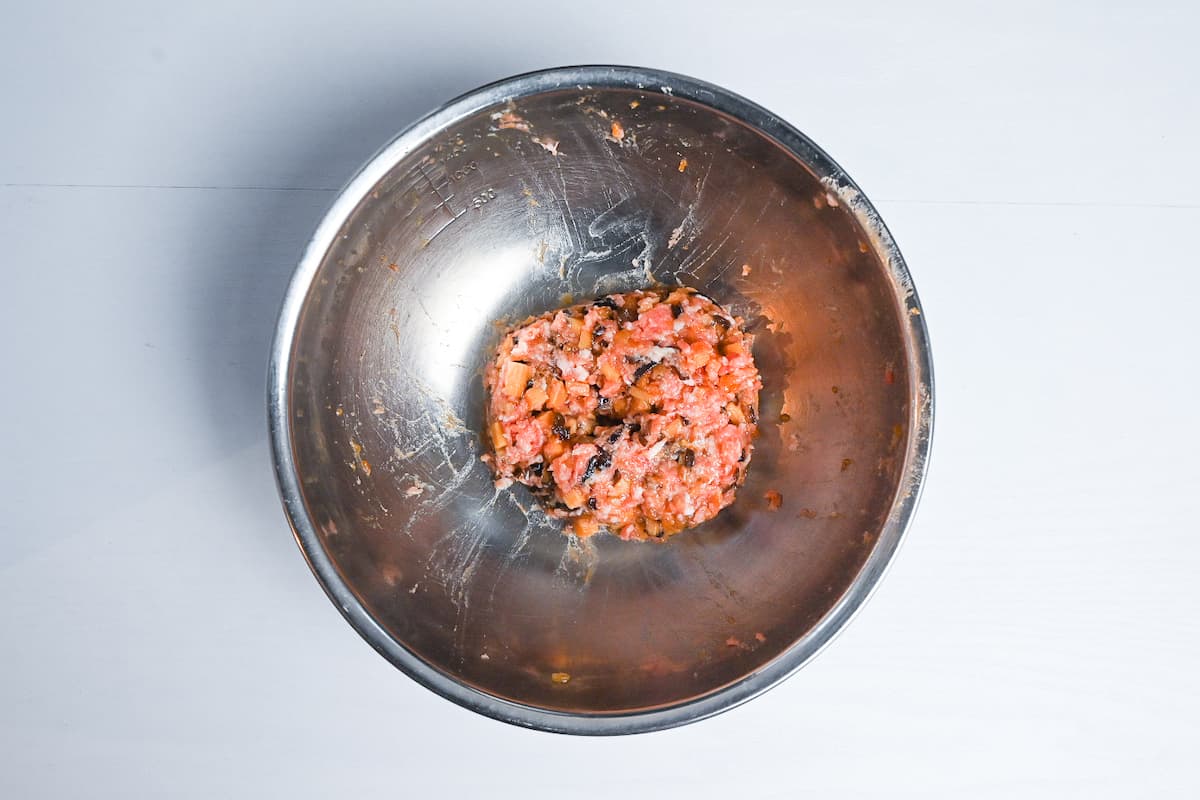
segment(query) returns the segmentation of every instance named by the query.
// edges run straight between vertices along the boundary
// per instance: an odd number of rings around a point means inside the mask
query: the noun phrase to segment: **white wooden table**
[[[1008,2],[988,10],[961,3],[542,3],[248,3],[211,0],[201,3],[9,3],[0,13],[0,453],[0,797],[252,797],[1011,797],[1196,797],[1200,792],[1200,455],[1198,326],[1200,201],[1200,5]],[[916,276],[933,338],[939,405],[931,477],[910,538],[878,594],[832,648],[789,682],[736,711],[688,728],[634,738],[591,741],[522,731],[474,715],[428,693],[386,664],[341,619],[305,568],[280,512],[265,444],[264,371],[270,332],[285,282],[317,217],[355,167],[409,121],[458,92],[522,70],[576,62],[636,63],[691,74],[743,93],[798,125],[844,165],[882,210]]]

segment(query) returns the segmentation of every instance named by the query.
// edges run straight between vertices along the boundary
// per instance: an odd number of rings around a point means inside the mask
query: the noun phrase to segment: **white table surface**
[[[417,3],[42,3],[6,3],[0,14],[0,370],[0,421],[0,798],[541,797],[1196,797],[1200,792],[1200,522],[1196,233],[1200,231],[1200,7],[1195,3],[892,3],[755,4],[504,2]],[[579,62],[635,63],[691,74],[741,92],[793,122],[833,155],[877,203],[910,263],[933,336],[939,406],[931,475],[909,539],[876,596],[830,649],[791,680],[746,706],[694,726],[640,737],[580,739],[519,730],[464,711],[409,681],[363,643],[326,599],[294,547],[276,496],[265,437],[264,367],[273,321],[287,278],[317,217],[355,167],[408,122],[454,94],[522,70]]]

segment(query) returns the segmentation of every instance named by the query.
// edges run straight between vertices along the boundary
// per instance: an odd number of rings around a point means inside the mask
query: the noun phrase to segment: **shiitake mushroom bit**
[[[741,320],[694,289],[680,288],[615,294],[528,319],[504,336],[486,371],[488,460],[501,488],[515,481],[528,485],[542,501],[548,515],[568,519],[576,535],[585,536],[603,528],[625,539],[663,539],[711,518],[732,501],[749,465],[758,418],[759,375],[752,356],[753,336],[743,330]]]

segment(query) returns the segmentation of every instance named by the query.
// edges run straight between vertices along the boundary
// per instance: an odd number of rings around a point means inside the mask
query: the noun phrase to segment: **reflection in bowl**
[[[340,195],[315,234],[287,294],[271,365],[270,411],[277,470],[288,515],[307,560],[342,613],[375,648],[421,683],[470,708],[516,724],[575,733],[630,733],[681,724],[727,709],[773,685],[808,660],[845,623],[877,583],[911,516],[929,448],[932,379],[923,317],[902,259],[870,204],[826,154],[768,112],[716,87],[675,75],[628,68],[585,67],[530,74],[477,90],[414,125],[369,162]],[[764,384],[754,461],[736,502],[714,519],[663,544],[565,536],[520,485],[497,491],[483,462],[483,367],[505,325],[572,301],[620,291],[676,283],[695,286],[750,321]]]

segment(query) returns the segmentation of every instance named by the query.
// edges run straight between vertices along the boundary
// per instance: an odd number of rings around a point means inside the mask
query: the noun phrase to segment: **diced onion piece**
[[[637,386],[631,386],[628,391],[630,396],[647,404],[647,405],[652,402],[653,396],[648,392]]]
[[[548,438],[546,443],[543,448],[543,452],[544,460],[548,462],[552,461],[560,456],[566,451],[566,444],[554,436]]]
[[[526,386],[532,374],[531,366],[520,362],[510,361],[504,365],[503,385],[505,394],[514,399],[520,398],[526,390]]]
[[[547,391],[548,395],[547,402],[550,409],[561,410],[566,400],[566,388],[563,382],[555,378],[550,378],[547,382]]]
[[[590,536],[597,532],[599,526],[598,522],[594,516],[586,514],[576,518],[573,523],[574,531],[578,537],[583,538]]]
[[[503,427],[499,421],[493,421],[490,426],[490,434],[492,442],[494,448],[498,450],[508,445],[508,441],[505,435]]]
[[[531,411],[537,411],[543,409],[548,398],[547,392],[536,386],[525,392],[525,402]]]

